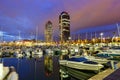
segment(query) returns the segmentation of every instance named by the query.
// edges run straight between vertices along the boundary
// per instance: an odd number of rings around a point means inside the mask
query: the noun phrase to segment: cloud
[[[120,22],[120,17],[119,19],[120,15],[119,16],[120,11],[117,9],[120,8],[120,6],[117,5],[120,5],[120,1],[116,0],[117,1],[111,0],[107,0],[103,1],[97,0],[96,1],[92,3],[92,2],[84,6],[86,7],[82,9],[77,12],[76,10],[76,12],[73,16],[73,21],[72,21],[76,28],[73,29],[77,30],[83,28],[91,27],[102,26],[110,24],[115,24],[116,22]],[[117,4],[113,4],[116,2],[118,1],[118,2]]]
[[[120,20],[120,0],[76,0],[78,1],[74,0],[11,0],[0,0],[0,26],[4,27],[3,30],[4,31],[9,33],[10,34],[14,35],[18,35],[18,31],[21,31],[21,35],[27,37],[29,37],[32,33],[33,35],[35,34],[36,26],[38,26],[39,32],[39,38],[43,38],[44,34],[44,31],[45,23],[49,20],[53,23],[54,33],[60,34],[58,33],[59,25],[59,16],[62,11],[65,11],[69,13],[70,14],[71,22],[71,32],[73,33],[80,30],[90,28],[98,27],[102,26],[109,27],[107,26],[104,25],[115,24],[117,21],[119,24]],[[112,26],[108,26],[110,27]]]

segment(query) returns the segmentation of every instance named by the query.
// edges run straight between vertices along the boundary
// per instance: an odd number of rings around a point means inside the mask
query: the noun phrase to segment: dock
[[[119,68],[115,70],[114,69],[109,68],[103,71],[98,73],[98,74],[90,78],[88,80],[108,80],[109,77],[109,80],[113,80],[113,79],[110,79],[111,78],[111,76],[114,78],[114,77],[116,77],[116,75],[119,75],[120,76],[120,73],[117,72],[120,72],[120,62],[119,63],[117,63],[117,67]],[[116,74],[115,76],[114,74]],[[118,73],[118,74],[117,73]],[[116,79],[115,79],[116,80]]]

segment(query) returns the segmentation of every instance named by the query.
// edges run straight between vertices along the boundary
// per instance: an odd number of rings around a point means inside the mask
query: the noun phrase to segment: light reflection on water
[[[24,59],[10,58],[4,58],[4,66],[13,66],[15,67],[17,72],[18,72],[19,76],[19,80],[59,80],[59,68],[58,57],[54,56],[55,57],[47,57],[49,64],[51,61],[52,65],[53,66],[49,65],[48,65],[46,66],[44,62],[45,62],[46,57],[44,56],[41,58],[36,60],[34,59],[28,59],[22,58]],[[47,66],[49,67],[51,66],[50,70],[48,67],[47,69],[47,67]],[[49,76],[47,75],[45,74],[49,74]]]
[[[59,61],[57,60],[59,60],[57,56],[52,57],[50,56],[43,56],[42,58],[38,59],[34,60],[36,59],[30,59],[22,58],[24,59],[12,58],[5,58],[3,59],[4,63],[4,66],[14,66],[19,75],[19,80],[59,80],[61,79],[60,76],[59,70],[60,68],[66,72],[68,72],[69,77],[65,79],[64,77],[63,80],[86,80],[92,76],[96,74],[86,71],[88,72],[83,71],[85,72],[81,71],[75,70],[67,67],[59,66]]]

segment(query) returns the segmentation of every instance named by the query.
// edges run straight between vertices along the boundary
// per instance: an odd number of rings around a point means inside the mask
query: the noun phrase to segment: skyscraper
[[[68,13],[66,12],[62,12],[59,17],[59,23],[60,35],[60,39],[61,41],[65,41],[69,40],[70,34],[70,17]]]
[[[52,23],[51,21],[48,21],[45,26],[45,41],[47,42],[51,42],[53,38],[53,34]]]

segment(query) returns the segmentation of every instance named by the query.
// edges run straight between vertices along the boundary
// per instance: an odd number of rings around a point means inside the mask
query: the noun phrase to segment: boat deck
[[[118,75],[120,79],[120,72],[119,74],[120,70],[120,61],[117,65],[118,69],[114,70],[114,69],[109,68],[101,72],[87,80],[114,80],[115,76],[116,78]],[[112,77],[113,79],[111,79]],[[116,80],[116,79],[115,78],[115,80]],[[116,75],[117,75],[117,76],[116,76]]]

